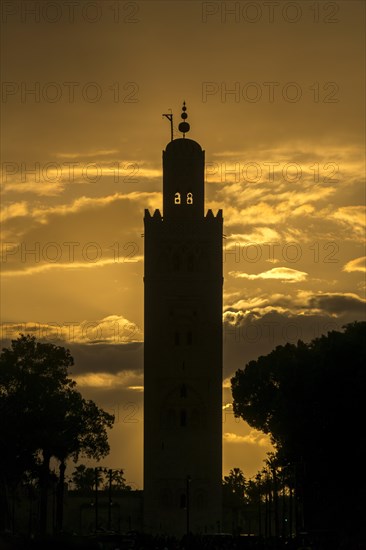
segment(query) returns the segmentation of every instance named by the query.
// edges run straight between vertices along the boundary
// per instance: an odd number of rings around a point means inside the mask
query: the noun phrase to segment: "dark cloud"
[[[124,371],[134,371],[141,374],[143,367],[143,343],[133,343],[129,344],[113,345],[96,344],[92,345],[70,344],[68,346],[75,360],[75,364],[72,370],[74,375],[80,375],[84,373],[91,373],[104,372],[114,374]]]
[[[358,316],[366,313],[366,301],[355,295],[339,294],[321,294],[313,297],[308,301],[311,308],[318,308],[328,312],[331,314],[344,315],[354,314]]]
[[[327,312],[302,315],[288,313],[282,313],[274,308],[268,312],[250,312],[246,314],[242,312],[227,312],[224,324],[224,377],[229,378],[238,368],[242,368],[251,360],[255,360],[261,355],[268,355],[276,346],[288,343],[297,344],[298,340],[308,342],[332,330],[340,331],[345,324],[358,320],[364,320],[365,309],[354,311],[351,306],[347,309],[343,308],[341,318],[330,316]],[[351,301],[353,306],[357,300]]]
[[[117,345],[109,344],[110,345],[96,343],[92,344],[84,344],[65,342],[64,340],[46,339],[42,341],[59,345],[69,349],[74,359],[74,364],[70,370],[72,376],[81,376],[87,373],[103,373],[116,374],[131,371],[136,373],[136,375],[141,375],[143,370],[143,342],[121,344]],[[9,339],[4,339],[0,341],[1,349],[10,347],[11,343]]]

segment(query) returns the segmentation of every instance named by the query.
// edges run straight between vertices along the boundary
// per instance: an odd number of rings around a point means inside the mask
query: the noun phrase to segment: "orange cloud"
[[[230,275],[235,278],[242,278],[250,280],[265,279],[275,279],[280,280],[283,282],[293,283],[307,280],[308,273],[296,270],[289,268],[282,267],[278,267],[258,274],[249,274],[244,272],[234,271],[229,272],[229,276]]]
[[[351,272],[366,272],[366,256],[361,257],[348,261],[343,268],[343,271],[350,273]]]
[[[54,341],[63,341],[68,343],[91,344],[125,344],[135,342],[142,342],[143,337],[141,328],[135,323],[127,319],[121,315],[110,315],[96,321],[85,321],[70,323],[40,323],[30,321],[26,323],[3,323],[1,326],[2,338],[16,338],[21,333],[27,333],[35,335],[38,338]]]
[[[143,391],[143,385],[130,385],[131,382],[142,381],[142,375],[139,375],[132,371],[124,371],[116,374],[106,373],[107,372],[88,373],[78,376],[74,376],[74,379],[80,387],[98,388],[107,389],[115,389],[116,387],[134,390],[142,388]]]
[[[236,434],[231,432],[226,432],[223,436],[225,442],[238,444],[247,443],[251,445],[256,445],[262,447],[266,447],[270,448],[271,444],[269,436],[260,432],[255,430],[251,430],[249,434],[243,436],[243,435]]]

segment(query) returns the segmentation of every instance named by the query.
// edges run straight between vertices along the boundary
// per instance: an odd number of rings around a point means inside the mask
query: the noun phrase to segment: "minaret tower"
[[[197,142],[185,137],[190,128],[184,102],[179,127],[184,137],[170,141],[163,152],[163,215],[157,209],[152,216],[147,209],[144,216],[145,231],[144,311],[145,327],[144,360],[144,530],[148,532],[181,536],[189,531],[193,533],[218,532],[221,525],[222,429],[222,230],[223,224],[222,209],[215,216],[212,211],[204,212],[204,152]]]

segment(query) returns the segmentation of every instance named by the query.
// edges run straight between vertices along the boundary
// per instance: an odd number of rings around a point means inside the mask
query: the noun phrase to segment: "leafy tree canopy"
[[[230,470],[229,475],[224,477],[223,484],[223,491],[224,500],[228,505],[235,506],[239,506],[244,504],[246,497],[247,483],[243,473],[241,469],[236,467]]]
[[[341,513],[347,514],[346,508],[351,502],[353,513],[357,513],[359,500],[358,486],[351,481],[353,472],[362,468],[365,437],[364,398],[366,383],[366,322],[355,322],[345,326],[343,332],[333,331],[306,344],[302,342],[277,347],[269,354],[247,364],[244,369],[238,370],[231,381],[234,413],[245,420],[253,427],[270,435],[277,451],[276,456],[277,463],[287,467],[292,466],[296,471],[298,490],[310,504],[307,509],[316,511],[321,505],[333,522],[337,522]],[[349,483],[338,484],[341,475],[349,476]],[[335,501],[338,507],[335,511]]]
[[[71,457],[76,461],[81,453],[97,459],[108,454],[109,450],[106,428],[112,428],[114,417],[101,409],[91,400],[85,400],[75,388],[76,384],[69,376],[69,369],[74,363],[69,350],[52,344],[37,342],[35,336],[22,336],[12,341],[10,349],[4,348],[0,356],[0,409],[2,421],[0,425],[0,437],[1,451],[0,460],[14,475],[23,473],[27,468],[37,463],[40,453],[49,457],[53,456],[61,460]]]
[[[122,469],[94,468],[88,467],[81,463],[80,465],[76,466],[72,475],[72,481],[75,489],[82,492],[91,493],[95,488],[96,479],[98,484],[98,489],[107,490],[111,489],[112,491],[119,490],[131,490],[130,486],[126,484],[126,480]]]

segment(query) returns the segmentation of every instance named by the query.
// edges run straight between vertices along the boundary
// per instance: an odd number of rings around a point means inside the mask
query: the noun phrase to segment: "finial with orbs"
[[[183,134],[183,137],[185,137],[185,134],[190,130],[190,126],[189,123],[186,122],[186,120],[188,116],[186,112],[187,108],[186,107],[185,101],[183,101],[182,112],[181,117],[183,120],[184,121],[180,123],[178,127],[180,132],[184,133]]]

